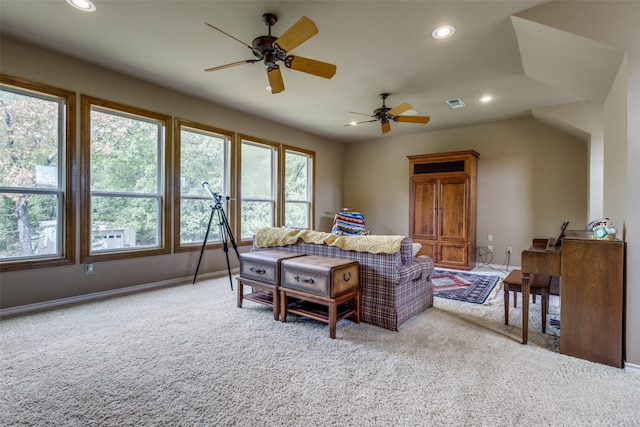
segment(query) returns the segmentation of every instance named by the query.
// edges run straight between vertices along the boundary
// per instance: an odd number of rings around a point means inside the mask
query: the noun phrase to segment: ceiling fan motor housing
[[[373,111],[373,115],[379,118],[380,119],[387,118],[387,112],[392,109],[384,106]]]
[[[275,66],[277,60],[284,61],[287,53],[273,47],[273,43],[278,39],[276,37],[269,35],[263,35],[255,38],[252,43],[253,53],[258,59],[263,60],[266,66],[270,68]]]
[[[274,43],[278,38],[271,35],[271,27],[276,24],[278,19],[276,15],[271,13],[265,13],[262,17],[263,22],[269,27],[269,34],[257,37],[252,41],[253,53],[258,59],[262,60],[267,68],[271,68],[275,67],[277,61],[284,61],[287,53],[275,47]]]

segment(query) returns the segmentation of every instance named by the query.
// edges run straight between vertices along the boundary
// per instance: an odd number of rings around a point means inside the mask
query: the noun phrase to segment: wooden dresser
[[[423,244],[418,255],[428,255],[434,262],[435,266],[459,269],[470,270],[475,260],[476,232],[476,209],[477,163],[479,154],[472,150],[464,151],[408,156],[410,164],[409,233],[414,242]]]
[[[623,282],[624,260],[624,242],[617,240],[596,240],[588,238],[576,238],[566,237],[562,240],[560,340],[560,353],[621,368],[623,364]]]

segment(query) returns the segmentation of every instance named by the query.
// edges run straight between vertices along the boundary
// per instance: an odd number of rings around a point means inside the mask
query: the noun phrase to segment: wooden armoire
[[[408,156],[410,164],[409,233],[414,242],[423,245],[417,255],[426,255],[433,259],[435,265],[441,267],[470,270],[475,262],[476,232],[476,201],[478,153],[472,150],[464,151]]]

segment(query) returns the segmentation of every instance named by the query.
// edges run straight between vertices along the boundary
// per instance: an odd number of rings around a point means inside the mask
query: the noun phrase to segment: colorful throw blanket
[[[365,224],[364,215],[358,212],[353,212],[343,211],[345,212],[340,212],[335,215],[331,233],[337,235],[356,235],[369,234],[365,232]]]
[[[255,247],[265,247],[282,246],[294,244],[300,239],[308,243],[325,244],[337,247],[344,250],[349,250],[361,252],[380,253],[394,253],[400,251],[401,243],[405,236],[389,235],[372,235],[338,236],[333,234],[311,230],[302,230],[283,228],[265,228],[257,232],[255,239]]]

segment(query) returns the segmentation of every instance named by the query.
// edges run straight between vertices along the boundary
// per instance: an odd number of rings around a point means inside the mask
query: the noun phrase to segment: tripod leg
[[[223,245],[223,250],[225,254],[230,285],[232,292],[233,290],[233,286],[232,277],[229,258],[228,251],[227,235],[228,225],[226,222],[226,218],[222,209],[223,208],[219,208],[218,211],[219,225],[220,231],[220,235]]]
[[[198,273],[198,272],[200,265],[205,249],[208,238],[213,217],[214,213],[214,210],[212,209],[208,224],[207,229],[201,250],[199,258],[193,280],[192,284],[195,284]]]
[[[231,230],[225,213],[224,210],[221,210],[222,221],[223,221],[226,232],[231,242],[236,254],[238,259],[239,259],[239,254],[237,249],[237,245],[235,241]]]

